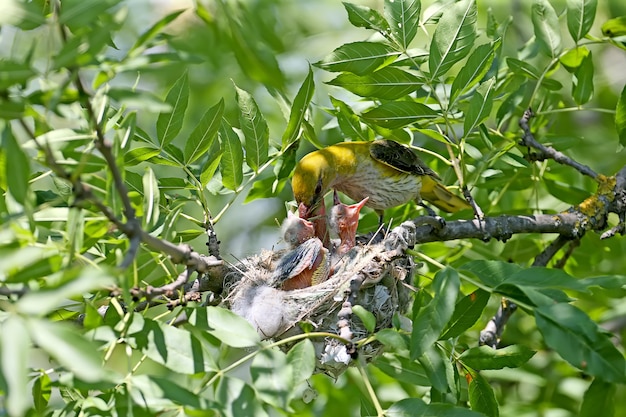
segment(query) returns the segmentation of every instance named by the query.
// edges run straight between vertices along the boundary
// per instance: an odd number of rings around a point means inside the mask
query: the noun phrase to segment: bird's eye
[[[320,178],[317,183],[315,189],[315,195],[317,195],[321,194],[322,190],[322,179]]]

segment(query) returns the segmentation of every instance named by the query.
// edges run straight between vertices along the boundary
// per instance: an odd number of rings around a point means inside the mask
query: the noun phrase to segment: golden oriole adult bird
[[[439,176],[422,161],[412,149],[392,140],[378,140],[374,141],[343,142],[310,153],[304,156],[296,166],[292,180],[292,187],[295,198],[299,205],[300,217],[310,218],[323,208],[323,197],[331,188],[340,191],[356,201],[369,197],[366,206],[370,207],[382,215],[383,210],[403,204],[413,200],[421,204],[423,198],[445,212],[455,212],[472,207],[464,199],[452,193],[442,184]]]

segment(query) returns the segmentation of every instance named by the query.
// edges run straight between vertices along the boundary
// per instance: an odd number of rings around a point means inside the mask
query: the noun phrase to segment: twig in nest
[[[519,125],[524,132],[520,141],[520,145],[535,149],[538,152],[528,155],[534,161],[541,161],[547,159],[552,159],[561,164],[567,165],[572,167],[584,175],[586,175],[597,180],[598,174],[589,167],[575,161],[551,147],[545,146],[537,141],[531,131],[530,126],[530,120],[534,115],[533,111],[529,108],[524,113],[519,121]]]

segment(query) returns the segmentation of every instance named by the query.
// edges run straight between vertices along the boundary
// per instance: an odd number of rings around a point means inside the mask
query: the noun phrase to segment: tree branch
[[[537,141],[531,131],[530,126],[530,120],[534,115],[533,111],[529,108],[524,113],[522,117],[519,121],[519,125],[522,129],[524,133],[520,141],[520,145],[536,149],[539,153],[529,154],[529,157],[534,161],[539,161],[547,159],[552,159],[561,164],[567,165],[572,167],[584,175],[589,176],[594,179],[597,179],[598,174],[589,167],[575,161],[551,147],[545,146]]]

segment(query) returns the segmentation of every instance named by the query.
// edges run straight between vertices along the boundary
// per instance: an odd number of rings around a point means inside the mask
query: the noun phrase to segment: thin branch
[[[547,159],[552,159],[559,163],[573,167],[575,169],[584,175],[589,176],[594,179],[598,179],[598,174],[589,167],[575,161],[551,147],[545,146],[537,141],[531,131],[529,123],[534,114],[530,108],[524,112],[522,117],[519,121],[519,125],[522,129],[524,133],[520,141],[520,145],[535,149],[539,152],[531,155],[532,160],[539,161]]]
[[[479,345],[486,345],[496,349],[505,326],[508,321],[517,308],[516,304],[504,298],[503,298],[497,313],[488,323],[486,327],[480,332],[479,341]]]
[[[561,235],[559,235],[549,246],[545,248],[543,252],[536,256],[532,266],[546,266],[550,260],[554,257],[559,250],[572,239]]]

